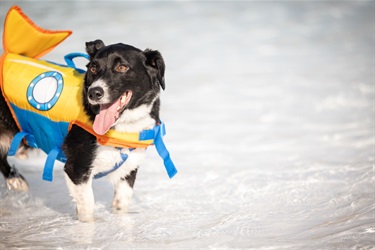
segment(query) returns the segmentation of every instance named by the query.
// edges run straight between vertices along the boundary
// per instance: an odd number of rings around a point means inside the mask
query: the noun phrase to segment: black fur
[[[83,98],[85,110],[93,122],[99,109],[99,105],[91,105],[88,101],[88,90],[92,83],[99,78],[107,81],[109,89],[111,102],[117,100],[126,90],[130,90],[134,93],[132,99],[126,108],[133,109],[143,104],[147,104],[151,102],[159,92],[159,88],[165,89],[164,73],[165,71],[165,64],[160,52],[147,49],[144,52],[132,46],[119,43],[113,45],[107,46],[100,40],[86,43],[86,50],[90,56],[90,61],[87,66],[88,70],[85,76],[85,87],[83,93]],[[115,72],[114,68],[119,64],[127,65],[128,69],[124,74]],[[159,102],[154,106],[152,116],[157,122],[159,119]],[[97,70],[94,74],[90,70],[93,66]],[[153,91],[149,91],[151,86]]]
[[[64,152],[67,158],[67,161],[65,165],[64,170],[72,181],[76,185],[87,182],[88,179],[91,172],[91,165],[94,159],[97,146],[96,139],[93,135],[87,132],[80,127],[73,125],[66,138],[63,147]]]
[[[0,131],[8,131],[14,133],[14,134],[18,132],[19,130],[8,107],[4,98],[1,93],[1,86],[0,89]]]
[[[6,179],[11,178],[14,176],[11,166],[8,164],[7,159],[6,161],[7,155],[3,153],[2,153],[0,157],[0,170],[3,175]]]
[[[160,52],[147,49],[144,52],[144,53],[147,59],[146,62],[147,65],[151,66],[151,68],[148,68],[150,75],[155,76],[163,90],[165,90],[165,79],[164,81],[165,66],[164,61],[160,53]],[[155,82],[155,79],[152,79],[153,82]]]
[[[133,93],[132,99],[125,109],[133,109],[143,104],[150,104],[155,98],[160,91],[160,87],[165,88],[164,74],[165,70],[165,64],[160,52],[147,49],[144,52],[132,46],[119,43],[114,45],[106,46],[100,39],[95,41],[86,43],[86,50],[90,57],[90,61],[88,65],[84,80],[83,103],[85,111],[93,122],[100,106],[90,104],[88,100],[88,91],[92,83],[99,79],[104,80],[107,84],[110,97],[110,102],[117,100],[123,93],[129,90]],[[64,150],[68,160],[65,167],[65,171],[75,184],[86,182],[91,170],[90,168],[93,161],[96,149],[95,138],[89,133],[78,127],[73,127],[69,133],[64,143]],[[159,115],[160,101],[158,98],[154,103],[150,115],[155,121],[155,125],[159,120]],[[130,175],[125,177],[131,187],[133,187],[137,170],[133,170]],[[113,70],[119,65],[123,65],[127,67],[126,73],[120,73]],[[90,69],[95,67],[95,73]]]
[[[15,168],[13,168],[8,164],[7,159],[7,152],[10,145],[10,141],[13,137],[19,130],[5,101],[4,97],[0,94],[0,151],[0,171],[6,179],[17,177],[23,178],[18,172]],[[0,92],[1,93],[1,88]]]
[[[135,181],[136,177],[136,176],[138,169],[136,169],[132,171],[131,172],[127,177],[126,175],[125,179],[122,179],[123,181],[126,180],[131,188],[135,187],[134,186]]]
[[[105,47],[105,44],[100,40],[94,40],[96,41],[88,42],[86,44],[86,51],[89,55],[92,58],[101,48]]]
[[[88,102],[88,89],[95,80],[102,79],[108,84],[108,90],[111,102],[115,101],[126,91],[131,90],[133,94],[131,101],[126,108],[133,109],[143,104],[147,104],[151,103],[159,92],[159,84],[163,89],[165,88],[164,77],[165,65],[162,56],[158,51],[146,50],[144,52],[132,46],[119,43],[114,45],[106,46],[101,40],[86,43],[86,51],[90,55],[90,59],[84,79],[83,104],[86,112],[92,121],[94,120],[100,105],[93,105]],[[66,163],[65,170],[68,175],[75,184],[86,182],[91,170],[91,165],[94,159],[96,148],[95,137],[78,127],[74,126],[65,140],[63,149],[68,159]],[[159,113],[160,101],[156,100],[151,112],[151,117],[155,119],[156,124],[159,120]],[[117,65],[124,65],[129,69],[124,73],[119,73],[114,70]],[[125,177],[129,184],[134,185],[136,170],[129,177]],[[92,72],[91,67],[95,67],[95,72]]]

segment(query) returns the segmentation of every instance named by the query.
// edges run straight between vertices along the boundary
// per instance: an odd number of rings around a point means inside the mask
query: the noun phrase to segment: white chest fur
[[[131,151],[126,148],[121,149],[121,152],[119,149],[109,146],[99,146],[97,150],[95,158],[92,165],[93,166],[91,175],[93,176],[99,173],[105,172],[110,170],[114,168],[116,164],[121,164],[123,161],[120,153],[129,155],[128,156],[127,160],[115,171],[107,175],[112,183],[115,184],[121,179],[129,175],[131,171],[136,170],[142,162],[145,156],[145,148],[137,148]]]
[[[150,104],[144,104],[134,109],[129,109],[124,111],[116,122],[114,128],[116,131],[123,132],[139,132],[146,129],[152,129],[155,124],[155,120],[150,116],[151,110],[153,106],[155,101],[160,97],[157,95]]]

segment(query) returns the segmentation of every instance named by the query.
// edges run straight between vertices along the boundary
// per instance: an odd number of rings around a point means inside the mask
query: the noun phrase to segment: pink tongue
[[[100,112],[96,116],[93,124],[93,128],[94,132],[100,135],[102,135],[106,133],[116,121],[119,115],[117,111],[117,109],[120,105],[120,99],[112,104],[106,104],[100,105]]]

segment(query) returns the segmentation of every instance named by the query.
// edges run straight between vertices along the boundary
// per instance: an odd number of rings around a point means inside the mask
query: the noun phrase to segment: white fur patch
[[[113,210],[116,212],[126,213],[130,204],[133,193],[133,188],[129,186],[128,182],[126,181],[119,181],[115,186],[115,194],[112,202]]]
[[[127,109],[121,114],[119,118],[116,122],[114,128],[116,131],[123,132],[139,132],[146,129],[150,129],[154,127],[155,121],[150,115],[151,110],[155,101],[159,98],[158,94],[150,104],[144,104],[134,109]]]
[[[10,133],[3,132],[5,133],[0,134],[0,154],[1,156],[6,155],[10,147],[11,141],[12,141],[12,137]]]
[[[110,97],[108,93],[108,86],[106,82],[101,79],[97,79],[99,80],[94,81],[89,88],[88,91],[93,88],[98,87],[102,88],[104,92],[104,96],[98,101],[94,101],[88,98],[89,103],[93,105],[100,104],[105,104],[111,102]]]
[[[121,151],[113,147],[107,146],[98,146],[96,157],[93,163],[92,176],[93,176],[99,173],[108,171],[114,168],[115,165],[120,163],[123,161],[120,154]],[[145,149],[141,148],[138,148],[132,151],[128,151],[130,150],[125,148],[121,150],[122,154],[127,154],[128,156],[127,160],[115,171],[109,174],[108,176],[113,185],[119,182],[121,178],[123,178],[127,176],[141,164],[145,157]]]
[[[92,186],[92,178],[88,178],[90,179],[85,183],[78,185],[76,185],[72,182],[67,174],[65,174],[66,183],[70,193],[75,203],[76,203],[77,217],[80,221],[87,222],[92,222],[94,219],[93,215],[94,213],[94,198]]]

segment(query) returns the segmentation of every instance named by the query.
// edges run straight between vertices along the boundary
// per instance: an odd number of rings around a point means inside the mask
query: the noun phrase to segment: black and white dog
[[[90,61],[88,65],[84,80],[83,103],[85,111],[93,123],[93,129],[100,134],[106,133],[110,128],[120,132],[139,132],[146,129],[151,129],[159,122],[160,92],[160,86],[164,91],[165,85],[164,80],[165,64],[159,51],[149,50],[142,51],[132,46],[119,43],[107,46],[100,40],[86,43],[86,50],[90,57]],[[79,220],[88,222],[93,221],[94,207],[94,199],[92,187],[92,179],[95,174],[107,171],[117,164],[122,162],[121,153],[127,154],[128,158],[122,166],[108,175],[115,188],[115,192],[112,204],[114,211],[127,211],[132,196],[134,183],[136,178],[137,170],[145,155],[145,148],[137,148],[131,151],[127,148],[119,149],[109,146],[102,146],[96,141],[96,137],[78,126],[73,125],[64,141],[63,148],[67,160],[64,168],[68,189],[76,204],[77,216]],[[19,190],[27,190],[28,186],[25,180],[14,167],[9,165],[6,159],[7,153],[13,136],[17,133],[18,129],[4,99],[0,94],[0,170],[6,179],[8,187]],[[18,155],[23,155],[29,147],[23,146],[18,151]]]

